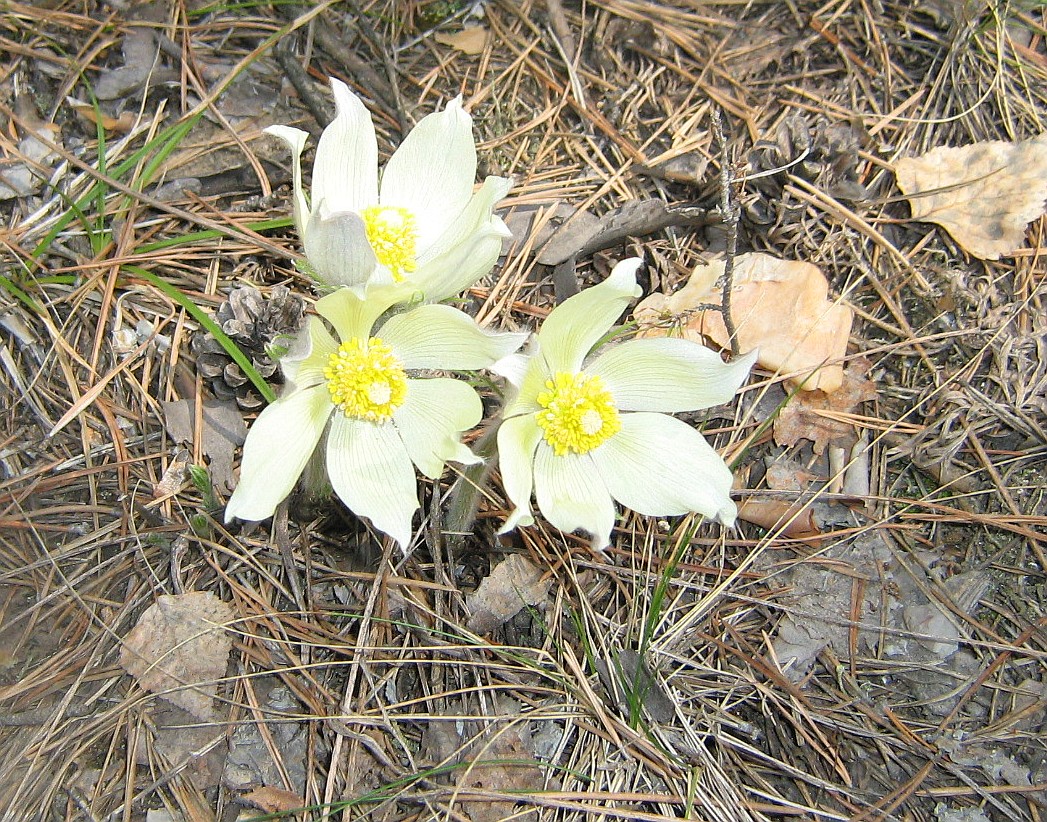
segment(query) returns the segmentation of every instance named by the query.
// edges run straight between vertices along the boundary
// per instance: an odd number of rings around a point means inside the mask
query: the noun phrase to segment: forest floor
[[[1047,230],[1043,140],[1047,119],[1047,13],[1043,3],[861,0],[753,2],[363,0],[303,5],[235,2],[117,3],[53,1],[0,6],[2,265],[0,269],[0,810],[3,820],[421,819],[1034,820],[1047,819]],[[803,314],[803,336],[845,316],[841,340],[821,355],[821,387],[763,363],[732,403],[690,418],[733,465],[741,515],[735,528],[622,512],[605,554],[543,522],[498,537],[508,506],[494,465],[467,534],[446,527],[447,505],[467,483],[452,466],[440,482],[421,481],[423,516],[407,558],[342,507],[297,499],[272,522],[251,528],[223,523],[245,433],[264,401],[212,332],[215,320],[279,391],[268,348],[320,294],[298,266],[287,149],[261,129],[291,123],[312,133],[305,165],[334,109],[327,78],[343,79],[372,110],[383,163],[418,119],[460,94],[474,121],[480,172],[515,180],[498,211],[514,233],[495,269],[466,295],[465,307],[485,326],[528,332],[567,294],[600,281],[619,258],[643,256],[643,295],[666,301],[671,332],[693,332],[696,305],[671,302],[694,271],[731,252],[723,217],[738,206],[736,277],[754,260],[810,277],[815,298],[738,328],[765,350]],[[981,146],[951,164],[979,169],[972,180],[939,179],[955,221],[934,223],[899,184],[906,161],[946,146]]]

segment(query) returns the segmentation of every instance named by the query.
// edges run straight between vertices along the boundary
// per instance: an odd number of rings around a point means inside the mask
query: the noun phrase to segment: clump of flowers
[[[481,422],[482,402],[472,386],[447,374],[488,368],[509,377],[515,392],[503,411],[497,438],[503,484],[513,507],[502,531],[532,523],[531,496],[549,522],[564,531],[586,530],[601,549],[609,543],[618,503],[646,515],[665,516],[696,512],[730,525],[737,514],[730,497],[731,471],[695,428],[667,414],[701,409],[729,401],[747,377],[756,353],[725,364],[716,353],[687,340],[658,338],[602,344],[630,301],[641,293],[635,279],[640,259],[622,260],[605,281],[565,301],[548,315],[525,355],[515,354],[527,335],[486,331],[467,315],[438,301],[457,294],[491,270],[507,232],[492,208],[509,190],[509,180],[491,176],[473,193],[476,158],[470,120],[458,100],[421,120],[389,161],[379,184],[375,133],[367,110],[342,82],[332,81],[339,114],[321,135],[314,164],[311,203],[304,195],[300,163],[306,133],[282,125],[267,130],[289,143],[294,153],[294,211],[310,269],[335,290],[316,302],[315,311],[281,363],[287,390],[258,416],[245,442],[239,483],[226,508],[226,519],[265,520],[290,493],[309,463],[321,455],[334,493],[352,510],[407,549],[419,504],[415,471],[438,480],[448,462],[472,464],[480,460],[463,442],[463,434]]]
[[[726,364],[715,353],[692,341],[668,338],[628,340],[615,345],[599,346],[629,303],[641,293],[634,276],[642,261],[635,257],[618,263],[607,280],[566,300],[547,316],[525,361],[513,363],[519,391],[505,409],[497,438],[503,484],[514,507],[502,531],[534,522],[529,503],[533,492],[540,511],[550,523],[567,533],[579,529],[592,534],[595,547],[607,546],[615,519],[615,501],[644,515],[662,516],[697,512],[730,526],[737,510],[729,495],[733,476],[723,460],[693,427],[666,414],[697,410],[728,402],[744,382],[756,357],[753,353]]]
[[[424,117],[403,141],[384,168],[379,182],[377,141],[371,116],[360,99],[342,82],[331,79],[338,114],[320,136],[313,167],[311,199],[307,199],[302,182],[301,157],[308,134],[290,126],[271,126],[265,131],[284,140],[293,152],[294,215],[309,266],[324,285],[350,287],[362,298],[368,285],[396,285],[402,298],[436,302],[458,294],[491,270],[510,231],[492,210],[511,188],[511,180],[489,175],[478,191],[473,191],[477,163],[470,116],[463,110],[460,98],[453,99],[444,110]]]
[[[482,404],[474,389],[461,379],[423,375],[434,370],[473,370],[487,367],[518,349],[525,335],[483,331],[467,314],[445,305],[421,305],[379,320],[397,299],[396,289],[376,286],[364,301],[349,289],[340,289],[316,302],[317,317],[311,317],[295,348],[281,362],[288,390],[258,416],[245,443],[239,483],[226,507],[226,519],[262,520],[272,515],[277,505],[288,496],[316,450],[321,448],[333,491],[352,511],[371,520],[375,527],[390,535],[405,549],[411,540],[413,515],[419,507],[414,467],[431,479],[439,478],[447,461],[469,464],[479,460],[461,441],[461,434],[481,422]],[[334,329],[337,339],[328,331],[320,317]]]

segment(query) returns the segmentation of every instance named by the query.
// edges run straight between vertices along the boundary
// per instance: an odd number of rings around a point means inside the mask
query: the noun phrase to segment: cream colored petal
[[[419,507],[415,475],[411,460],[392,421],[380,425],[351,418],[337,412],[333,417],[327,445],[327,467],[333,489],[340,499],[357,515],[367,517],[377,529],[391,536],[405,552],[411,541],[413,516]]]
[[[538,333],[538,339],[547,370],[551,372],[578,372],[585,358],[600,339],[605,336],[627,307],[630,301],[642,292],[636,282],[636,272],[643,262],[638,258],[629,258],[618,263],[606,280],[571,297],[555,308],[544,321]]]
[[[312,316],[307,318],[306,324],[292,343],[286,355],[279,361],[287,384],[299,390],[315,386],[327,382],[322,371],[327,367],[330,357],[338,349],[338,344],[331,336],[318,318]]]
[[[447,305],[424,305],[394,315],[375,333],[388,343],[406,369],[473,370],[487,367],[518,349],[527,334],[491,332],[480,328],[472,317]]]
[[[662,414],[633,413],[621,415],[622,428],[616,435],[591,453],[596,469],[610,493],[621,504],[642,514],[653,516],[668,516],[696,512],[727,525],[733,524],[737,509],[730,497],[732,474],[720,456],[694,428],[679,420]]]
[[[380,197],[380,204],[407,208],[416,216],[419,234],[417,250],[423,254],[466,207],[471,197],[476,171],[476,154],[472,131],[472,120],[462,107],[460,97],[447,104],[445,110],[425,116],[405,138],[388,163],[382,175]]]
[[[309,208],[303,189],[301,162],[301,158],[308,136],[307,132],[293,127],[276,125],[265,128],[264,133],[270,134],[279,138],[286,142],[292,151],[293,167],[293,185],[294,199],[293,214],[296,227],[300,237],[304,237],[305,227],[309,213]]]
[[[403,404],[394,412],[393,420],[411,459],[421,472],[430,479],[437,479],[442,475],[446,461],[452,461],[464,464],[474,464],[481,461],[461,441],[461,435],[478,424],[483,415],[482,402],[472,387],[460,380],[445,378],[409,379],[407,395]]]
[[[433,243],[423,249],[419,246],[418,264],[423,266],[435,259],[444,255],[482,231],[497,236],[500,240],[511,237],[511,233],[501,218],[493,214],[493,209],[508,193],[512,186],[512,180],[505,178],[490,176],[485,179],[481,188],[472,195],[465,208],[450,221],[446,229],[435,238]]]
[[[347,211],[332,213],[328,212],[326,201],[317,201],[317,207],[306,223],[303,241],[306,258],[321,282],[331,287],[350,287],[362,295],[365,288],[374,276],[377,266],[377,259],[367,239],[363,221],[357,214]]]
[[[313,208],[325,201],[331,212],[349,211],[358,213],[367,206],[376,204],[378,200],[378,151],[374,128],[370,114],[360,99],[342,82],[332,78],[331,82],[337,109],[336,117],[324,130],[318,143],[312,178]]]
[[[451,250],[420,267],[400,284],[407,292],[426,302],[436,302],[457,296],[491,271],[501,252],[502,244],[501,236],[485,228],[472,237]]]
[[[264,409],[251,428],[244,446],[239,482],[226,507],[225,522],[235,519],[259,521],[270,517],[279,503],[289,495],[320,440],[333,407],[326,389],[321,386],[294,392],[276,401]]]
[[[596,470],[590,455],[569,453],[558,457],[549,445],[542,440],[536,450],[534,466],[535,497],[540,511],[550,523],[565,533],[582,530],[593,536],[593,546],[600,549],[608,546],[616,515],[612,498]]]
[[[746,379],[756,358],[756,351],[725,364],[718,354],[693,341],[677,338],[632,339],[605,349],[583,370],[601,377],[620,410],[633,411],[681,412],[707,408],[729,402]]]
[[[519,526],[528,526],[534,522],[530,504],[533,485],[533,463],[535,451],[542,437],[541,431],[532,414],[503,419],[497,434],[499,466],[503,487],[508,498],[514,507],[499,533],[505,533]]]

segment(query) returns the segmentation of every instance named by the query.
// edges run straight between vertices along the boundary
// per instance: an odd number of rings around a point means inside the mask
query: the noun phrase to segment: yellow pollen
[[[331,357],[324,371],[332,401],[346,416],[376,422],[385,422],[403,402],[407,391],[407,377],[401,364],[388,345],[378,338],[371,338],[365,341],[354,337],[341,345]]]
[[[598,376],[581,373],[558,372],[553,379],[546,382],[546,390],[538,395],[537,402],[543,408],[535,414],[537,423],[543,431],[544,438],[552,447],[558,457],[570,452],[584,454],[599,446],[621,429],[621,422],[613,399]]]
[[[406,208],[395,206],[378,206],[365,207],[360,214],[365,224],[366,235],[378,261],[388,268],[397,282],[403,281],[405,275],[416,270],[416,253],[417,227],[414,215]]]

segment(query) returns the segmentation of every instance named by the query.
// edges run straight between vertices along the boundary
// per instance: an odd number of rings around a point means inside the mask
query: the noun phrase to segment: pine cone
[[[231,290],[228,300],[220,305],[214,316],[215,322],[238,346],[263,378],[272,385],[282,384],[283,378],[278,366],[279,353],[286,349],[301,326],[304,314],[304,301],[283,286],[273,286],[267,299],[253,286],[241,285]],[[214,336],[201,330],[193,336],[192,347],[197,359],[197,368],[200,374],[209,380],[215,395],[221,399],[234,399],[242,410],[255,410],[264,404],[264,399]]]

